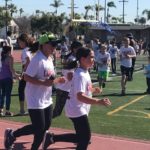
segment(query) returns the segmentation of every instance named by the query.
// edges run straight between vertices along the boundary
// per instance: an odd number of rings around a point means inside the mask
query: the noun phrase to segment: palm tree
[[[111,19],[113,24],[114,23],[122,23],[122,19],[124,18],[117,17],[113,17]]]
[[[90,5],[88,5],[84,7],[86,11],[84,17],[84,19],[87,19],[89,10],[93,10],[93,7]]]
[[[95,4],[94,9],[95,7],[96,15],[96,20],[99,20],[98,16],[99,17],[98,13],[99,15],[99,11],[103,11],[104,9],[104,7],[100,6],[102,5]]]
[[[43,11],[37,10],[35,12],[38,17],[40,13],[41,14],[43,15],[45,13]]]
[[[50,6],[53,6],[56,10],[55,11],[56,16],[57,14],[57,10],[60,6],[65,5],[60,1],[62,0],[54,0],[54,3],[50,4]]]
[[[17,8],[14,4],[10,4],[9,6],[8,4],[8,10],[9,8],[11,17],[13,17],[13,14],[16,13],[17,13]]]
[[[143,16],[145,13],[147,16],[147,20],[150,20],[150,10],[146,9],[142,12]]]
[[[142,18],[139,18],[138,22],[142,25],[146,24],[146,18],[144,17],[140,17]]]
[[[113,1],[111,1],[107,3],[107,21],[109,24],[109,16],[110,16],[109,12],[109,8],[113,8],[112,7],[116,8],[116,6]]]
[[[21,7],[19,10],[20,16],[21,18],[21,16],[24,11]]]

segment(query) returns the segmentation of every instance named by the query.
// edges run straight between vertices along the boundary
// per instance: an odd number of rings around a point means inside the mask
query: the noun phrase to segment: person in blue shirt
[[[143,94],[150,94],[150,55],[148,58],[148,65],[145,66],[145,73],[144,73],[146,76],[147,89],[145,93]]]

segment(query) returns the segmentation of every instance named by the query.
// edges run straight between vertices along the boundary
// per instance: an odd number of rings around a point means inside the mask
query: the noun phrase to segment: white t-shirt
[[[13,52],[13,46],[11,37],[7,36],[7,45],[11,47],[11,55]]]
[[[109,51],[111,59],[112,58],[117,58],[118,53],[118,49],[117,46],[113,46],[115,47],[110,47]]]
[[[27,47],[22,50],[21,59],[23,65],[25,65],[27,60],[26,58],[29,57],[30,61],[32,57],[32,56],[31,52],[30,52],[28,47]]]
[[[127,54],[132,55],[136,55],[134,48],[130,46],[127,48],[123,46],[123,47],[120,48],[120,54],[121,58],[120,62],[122,66],[130,68],[132,65],[132,58],[126,58],[126,56]]]
[[[105,52],[104,54],[100,52],[96,58],[96,62],[98,63],[98,71],[109,71],[110,69],[109,65],[106,63],[111,60],[110,55],[108,52]]]
[[[71,83],[73,83],[67,79],[67,74],[71,72],[72,73],[74,73],[74,69],[66,70],[68,69],[63,69],[62,72],[63,77],[64,76],[66,80],[65,79],[65,83],[61,83],[56,85],[56,88],[61,90],[69,92],[71,87]]]
[[[52,92],[52,87],[50,86],[38,85],[30,83],[32,82],[27,82],[25,90],[25,94],[27,102],[27,105],[28,109],[43,109],[51,105],[52,103],[52,96],[51,98]],[[30,75],[28,76],[34,77],[38,79],[44,80],[49,78],[51,75],[55,75],[54,67],[52,59],[48,59],[41,51],[38,51],[34,57],[32,59],[26,70],[25,74]]]
[[[62,45],[61,46],[61,55],[65,56],[65,54],[66,56],[69,52],[68,48],[66,44]]]
[[[65,113],[67,117],[74,118],[79,117],[84,115],[88,115],[90,110],[90,106],[92,105],[88,104],[82,102],[77,99],[77,93],[81,92],[85,93],[85,95],[92,97],[92,85],[90,76],[88,71],[84,70],[80,68],[77,68],[73,76],[71,89],[69,95],[70,98],[66,101],[65,109]]]

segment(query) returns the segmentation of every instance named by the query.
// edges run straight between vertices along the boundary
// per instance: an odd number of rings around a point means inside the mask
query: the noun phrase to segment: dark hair
[[[127,35],[126,33],[126,37],[130,38],[128,39],[133,39],[133,34],[132,33],[128,33]]]
[[[1,54],[1,61],[4,61],[6,59],[8,52],[12,51],[11,50],[11,47],[9,46],[4,46]]]
[[[22,41],[26,43],[26,46],[29,46],[31,41],[29,37],[26,33],[24,33],[20,35],[17,40],[18,40]]]
[[[34,53],[38,51],[39,47],[39,42],[37,41],[38,42],[34,42],[34,43],[30,45],[30,47],[29,51],[31,51],[31,53]]]
[[[3,41],[1,42],[0,43],[0,47],[3,47],[4,43]]]
[[[82,47],[82,44],[78,41],[73,41],[73,44],[72,42],[70,49],[71,47],[71,50]]]
[[[83,47],[79,48],[76,54],[76,57],[79,62],[81,58],[84,57],[84,58],[88,57],[91,51],[91,49]]]
[[[7,31],[7,36],[11,36],[12,32],[11,31]]]

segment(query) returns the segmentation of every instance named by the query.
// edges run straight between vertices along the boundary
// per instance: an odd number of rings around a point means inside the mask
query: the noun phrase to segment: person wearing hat
[[[52,85],[58,83],[64,83],[65,79],[62,77],[55,78],[55,72],[52,57],[52,55],[56,48],[58,41],[54,36],[53,34],[44,34],[40,36],[39,41],[40,46],[39,49],[29,64],[24,74],[24,78],[27,82],[25,90],[25,94],[27,101],[27,106],[29,113],[30,118],[32,123],[14,131],[11,129],[6,129],[5,132],[4,144],[6,149],[10,149],[12,146],[17,137],[33,134],[34,136],[33,142],[31,148],[31,150],[38,150],[41,143],[42,142],[45,131],[48,130],[51,124],[53,107],[52,106]]]

